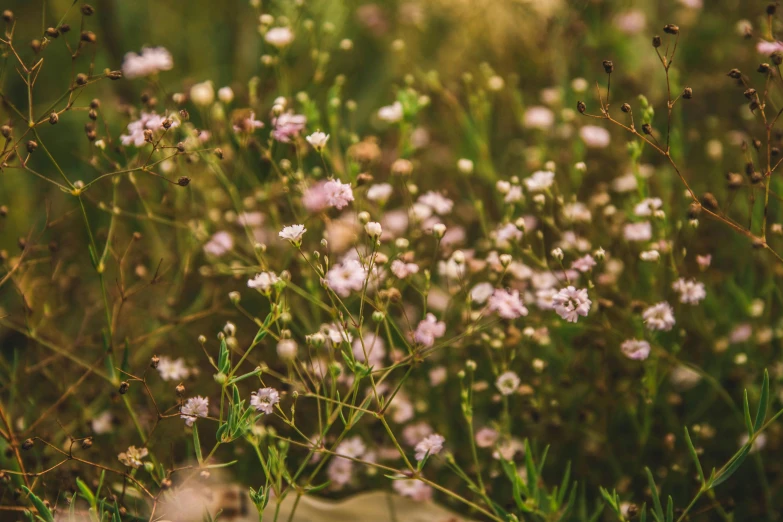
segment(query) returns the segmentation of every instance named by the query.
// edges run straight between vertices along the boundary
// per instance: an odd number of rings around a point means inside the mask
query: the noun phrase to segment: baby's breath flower
[[[181,408],[180,413],[180,417],[185,420],[185,424],[188,426],[192,426],[198,417],[207,417],[208,411],[209,399],[199,396],[188,399],[185,404]]]
[[[380,223],[376,222],[368,222],[365,226],[365,230],[368,235],[373,239],[377,239],[381,236],[382,232],[382,227]]]
[[[495,312],[502,318],[511,320],[528,315],[528,310],[524,305],[517,290],[496,289],[488,299],[488,308],[491,312]]]
[[[569,286],[560,290],[552,297],[555,312],[561,317],[569,322],[576,323],[579,316],[587,316],[592,302],[588,297],[587,289],[577,289],[573,286]]]
[[[261,412],[267,415],[273,413],[274,406],[279,403],[279,394],[277,390],[268,386],[267,388],[262,388],[252,394],[250,401],[250,406],[256,409],[256,411]]]
[[[119,453],[118,458],[125,466],[137,469],[143,465],[142,459],[148,455],[148,448],[137,448],[134,446],[130,446],[126,452]]]
[[[519,387],[521,382],[519,377],[514,371],[507,371],[498,376],[495,383],[496,386],[502,395],[508,396],[516,392]]]
[[[204,82],[198,83],[192,86],[190,92],[190,98],[194,104],[204,107],[211,105],[214,101],[215,95],[213,84],[210,80]]]
[[[654,330],[667,331],[671,330],[675,323],[674,313],[672,307],[666,302],[660,302],[644,310],[642,316],[644,322],[650,330]]]
[[[395,101],[392,105],[388,106],[381,107],[378,111],[378,118],[383,121],[387,123],[395,123],[400,121],[403,117],[403,109],[402,105],[399,101]]]
[[[697,304],[706,297],[706,292],[703,284],[692,279],[688,280],[680,278],[672,284],[672,288],[679,294],[680,302],[693,305]]]
[[[445,441],[444,437],[438,434],[431,434],[426,437],[417,444],[415,448],[415,457],[417,461],[423,461],[426,457],[437,454],[443,449],[443,445]]]
[[[330,136],[320,131],[317,131],[306,137],[306,139],[310,144],[316,151],[321,152],[325,147],[328,141]]]
[[[420,321],[413,336],[415,342],[419,343],[426,347],[430,347],[434,345],[436,339],[440,338],[445,334],[446,326],[444,322],[440,321],[432,314],[428,313],[424,320]]]
[[[305,225],[297,224],[284,227],[279,233],[279,237],[282,239],[287,240],[295,244],[301,243],[302,238],[304,234],[307,230],[304,226]]]
[[[264,40],[271,45],[278,48],[282,48],[287,46],[293,42],[294,38],[294,34],[289,27],[278,27],[276,28],[272,28],[267,31],[264,36]]]
[[[164,47],[143,47],[140,55],[129,51],[125,56],[122,67],[123,77],[130,79],[148,76],[172,69],[173,63],[171,54]]]
[[[651,348],[649,343],[644,340],[630,339],[623,342],[621,346],[621,350],[624,355],[630,359],[637,360],[645,360],[649,356]]]

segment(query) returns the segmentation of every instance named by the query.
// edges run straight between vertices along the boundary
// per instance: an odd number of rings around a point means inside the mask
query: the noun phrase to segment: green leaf
[[[22,486],[22,490],[27,494],[32,503],[35,507],[39,515],[44,521],[49,522],[54,522],[54,518],[51,512],[40,498],[35,495],[32,491],[25,486]]]
[[[751,421],[749,405],[748,396],[747,390],[744,390],[743,399],[743,403],[744,417],[749,438],[752,437],[754,432],[753,425]]]
[[[655,482],[652,473],[649,468],[645,467],[646,472],[651,493],[653,501],[654,510],[653,515],[657,522],[664,522],[664,515],[662,506],[660,500]]]
[[[674,522],[674,515],[673,500],[671,496],[671,495],[668,496],[667,507],[666,518],[666,522]]]
[[[196,422],[193,425],[193,439],[196,456],[199,464],[203,464],[203,459],[198,430]]]
[[[714,488],[727,480],[739,467],[745,459],[751,448],[751,444],[749,441],[739,452],[732,457],[724,471],[712,480],[710,484],[710,488]]]
[[[691,457],[694,462],[696,466],[699,477],[703,485],[705,483],[705,479],[702,467],[699,460],[697,452],[694,446],[690,437],[689,432],[686,425],[684,428],[684,437],[690,453]]]
[[[760,399],[754,423],[754,432],[757,432],[762,426],[766,418],[769,399],[769,375],[767,370],[765,368]]]
[[[96,507],[96,500],[95,496],[88,486],[81,479],[77,477],[76,480],[77,486],[82,495],[87,501],[91,507]]]

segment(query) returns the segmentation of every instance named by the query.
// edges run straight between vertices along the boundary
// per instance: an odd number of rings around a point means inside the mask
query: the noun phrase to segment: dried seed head
[[[771,3],[767,5],[766,10],[766,14],[770,16],[774,15],[776,12],[777,5],[772,3]]]
[[[648,123],[646,123],[642,125],[642,129],[644,134],[651,135],[652,133],[652,128],[650,124]]]
[[[611,74],[613,72],[614,68],[613,62],[610,60],[604,60],[602,63],[605,71],[607,74]]]
[[[2,125],[4,126],[0,127],[0,132],[6,139],[10,138],[12,130],[10,126],[8,125]]]
[[[621,111],[625,113],[630,113],[631,111],[631,106],[627,103],[623,103],[621,107]]]
[[[716,210],[718,207],[718,201],[712,193],[707,192],[702,195],[701,202],[702,206],[710,210]]]
[[[758,150],[761,148],[762,144],[762,142],[758,139],[753,138],[752,143],[755,149]]]
[[[146,128],[143,132],[144,137],[144,141],[150,143],[153,141],[153,134],[151,130]]]
[[[585,102],[579,101],[577,103],[577,111],[583,114],[585,112],[586,108]]]
[[[2,14],[3,20],[7,23],[12,23],[14,19],[14,15],[12,11],[10,10],[4,10]]]
[[[740,79],[741,77],[741,70],[735,68],[730,70],[726,75],[734,79]]]
[[[692,220],[698,218],[701,212],[702,208],[701,204],[697,203],[698,202],[694,202],[689,205],[688,212],[688,218]]]
[[[68,33],[71,29],[71,26],[68,24],[62,24],[59,28],[59,32],[63,34],[64,34]]]
[[[178,396],[183,396],[185,392],[185,386],[181,383],[177,385],[175,389]]]
[[[99,99],[95,98],[96,99],[92,99],[90,103],[90,108],[95,110],[99,109],[101,104]]]
[[[214,151],[215,155],[220,159],[222,160],[224,158],[224,154],[222,149],[220,148],[216,148]]]
[[[52,112],[49,118],[49,122],[52,126],[53,125],[57,124],[59,120],[59,116],[56,112]]]
[[[40,40],[34,39],[33,41],[32,39],[30,46],[34,53],[39,53],[42,47]]]
[[[676,35],[679,33],[679,28],[677,25],[673,24],[667,24],[663,29],[665,33],[669,34]]]
[[[745,90],[743,94],[749,100],[753,99],[756,94],[757,91],[753,88],[748,88],[750,89]]]
[[[126,394],[128,390],[130,385],[128,381],[126,381],[121,382],[118,392],[122,395]]]
[[[190,178],[186,176],[181,176],[183,177],[178,178],[177,183],[180,186],[184,187],[188,186],[190,182]]]
[[[743,185],[743,178],[740,174],[736,173],[728,173],[727,176],[728,185],[730,189],[737,189]]]
[[[85,85],[88,81],[88,77],[86,74],[80,73],[76,75],[76,77],[75,81],[77,85]]]
[[[157,355],[153,355],[150,362],[150,366],[153,368],[157,369],[160,362],[160,357]]]
[[[760,64],[757,70],[759,73],[763,73],[764,74],[769,73],[771,69],[769,64],[767,63],[764,63]]]
[[[782,62],[783,64],[783,54],[779,51],[774,51],[776,52],[772,53],[771,58],[774,64],[777,65],[781,65]]]
[[[88,16],[90,16],[94,14],[95,10],[91,5],[87,4],[83,4],[81,7],[81,11],[83,15]]]
[[[182,120],[185,121],[189,120],[190,118],[189,113],[187,110],[183,109],[179,111],[179,114]]]
[[[32,153],[37,149],[38,145],[37,141],[31,140],[27,142],[26,146],[28,153]]]
[[[88,43],[95,43],[97,39],[96,34],[91,31],[82,31],[81,35],[80,36],[81,40]]]
[[[91,448],[93,444],[93,440],[92,437],[88,437],[83,440],[81,444],[81,448],[86,450],[87,449]]]
[[[772,147],[770,152],[772,156],[776,156],[780,154],[780,149],[777,147]]]
[[[658,48],[662,45],[662,41],[660,36],[656,35],[657,36],[653,36],[652,40],[652,44],[654,48]]]
[[[751,176],[755,170],[752,162],[748,162],[745,166],[745,172],[747,176]]]
[[[28,438],[23,442],[22,447],[23,450],[28,450],[32,448],[34,444],[34,442],[32,438]]]
[[[91,129],[86,132],[86,135],[89,141],[92,142],[96,140],[97,136],[97,134],[95,130],[93,129]]]
[[[50,38],[56,38],[60,35],[59,30],[53,27],[48,27],[45,31],[46,36]]]
[[[97,112],[93,109],[92,109],[88,112],[88,116],[91,120],[96,121],[98,116]]]
[[[683,91],[682,96],[684,99],[688,99],[688,100],[692,99],[693,95],[692,88],[688,87],[686,87]]]
[[[110,71],[106,72],[106,77],[107,77],[111,80],[116,80],[114,81],[121,79],[123,76],[122,71],[118,70],[113,70],[115,71]]]
[[[161,482],[161,489],[165,490],[170,489],[172,485],[172,481],[168,478],[164,478]]]
[[[0,217],[6,217],[8,213],[8,208],[6,205],[2,205],[1,207],[0,205]]]
[[[763,175],[759,172],[756,171],[751,174],[750,179],[752,183],[760,183],[763,179]]]

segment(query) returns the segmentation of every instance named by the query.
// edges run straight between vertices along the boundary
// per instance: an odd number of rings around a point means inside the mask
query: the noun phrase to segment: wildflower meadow
[[[0,12],[0,521],[539,522],[778,521],[783,513],[783,43],[783,6],[767,0],[100,0],[3,0]]]

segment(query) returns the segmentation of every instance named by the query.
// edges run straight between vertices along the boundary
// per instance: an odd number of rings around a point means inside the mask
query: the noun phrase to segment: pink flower
[[[324,190],[328,204],[334,208],[341,209],[348,205],[354,198],[350,184],[345,184],[337,180],[328,180],[324,186]]]
[[[440,321],[432,314],[428,313],[423,321],[421,321],[417,327],[413,337],[415,342],[419,343],[426,347],[430,347],[433,346],[436,339],[441,337],[445,334],[446,326],[444,322]]]
[[[528,315],[528,310],[524,305],[517,290],[496,289],[493,294],[489,297],[488,304],[488,310],[495,312],[501,317],[505,319],[515,319],[519,317]]]
[[[625,341],[621,345],[621,350],[624,355],[630,359],[635,360],[644,360],[648,358],[651,348],[649,342],[642,340],[630,339]]]
[[[415,446],[415,457],[417,461],[421,461],[428,456],[438,454],[443,449],[443,445],[445,441],[444,437],[438,434],[430,434]]]
[[[770,55],[776,52],[783,52],[783,42],[777,41],[771,42],[763,40],[759,40],[756,47],[758,53],[766,55]]]
[[[649,221],[634,223],[629,223],[624,226],[624,238],[628,241],[649,241],[652,236],[652,227]]]
[[[350,259],[340,264],[332,266],[325,276],[326,285],[338,295],[342,297],[348,297],[352,291],[361,291],[368,274],[366,269],[356,260]]]
[[[272,120],[274,127],[271,134],[274,139],[280,142],[289,143],[293,137],[297,136],[305,127],[307,119],[304,115],[299,115],[287,112]]]
[[[588,254],[574,261],[571,266],[572,269],[577,270],[584,273],[590,271],[597,264],[591,255]]]
[[[562,289],[552,297],[555,312],[561,317],[569,322],[576,323],[579,316],[587,316],[592,302],[588,297],[587,289],[577,289],[571,285]]]
[[[674,316],[672,307],[668,303],[664,301],[645,309],[642,315],[644,322],[650,330],[670,331],[676,322]]]

